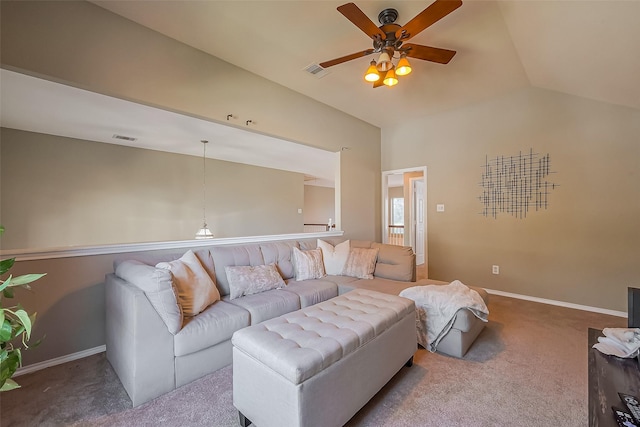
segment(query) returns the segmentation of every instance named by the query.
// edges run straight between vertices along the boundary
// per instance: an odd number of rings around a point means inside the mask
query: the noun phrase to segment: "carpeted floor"
[[[346,426],[587,426],[587,328],[626,327],[626,319],[492,295],[489,300],[490,321],[464,359],[457,359],[419,349],[412,368],[403,368]],[[232,368],[229,366],[134,409],[103,353],[19,377],[22,389],[0,394],[1,426],[155,426],[164,425],[199,426],[238,426],[237,413],[233,407],[231,389]]]

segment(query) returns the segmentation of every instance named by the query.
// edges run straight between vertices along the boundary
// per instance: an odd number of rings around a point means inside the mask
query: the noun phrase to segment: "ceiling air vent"
[[[133,142],[137,140],[137,138],[126,136],[125,135],[113,134],[112,138],[122,140]]]
[[[330,73],[329,72],[329,71],[318,64],[311,64],[305,68],[303,70],[311,74],[317,78],[321,78]]]

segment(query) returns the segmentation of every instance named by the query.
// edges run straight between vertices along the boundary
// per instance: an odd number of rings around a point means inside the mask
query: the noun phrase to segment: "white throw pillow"
[[[269,290],[283,288],[285,284],[277,269],[276,263],[266,265],[248,266],[226,266],[225,269],[230,290],[230,299],[235,299],[247,295],[255,294]]]
[[[373,279],[373,273],[375,269],[376,262],[379,249],[377,248],[373,249],[361,248],[351,248],[349,256],[342,275],[364,279]]]
[[[170,270],[173,276],[175,285],[178,291],[178,301],[183,311],[183,315],[189,317],[197,315],[209,306],[220,299],[220,294],[215,284],[203,267],[193,251],[189,250],[179,259],[174,261],[157,263],[156,267],[163,269]]]
[[[335,247],[329,243],[319,239],[317,241],[317,246],[321,249],[325,273],[328,275],[342,275],[346,263],[350,252],[350,241],[348,240],[337,245]]]
[[[323,263],[322,251],[319,248],[311,250],[302,251],[294,246],[293,248],[293,258],[295,273],[295,280],[298,281],[321,278],[325,276],[325,269]]]

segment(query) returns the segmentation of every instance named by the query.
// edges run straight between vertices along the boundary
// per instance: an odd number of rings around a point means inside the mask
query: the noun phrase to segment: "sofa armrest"
[[[134,407],[172,390],[175,389],[174,338],[142,290],[118,277],[114,274],[107,274],[105,288],[106,320],[106,355],[132,401]]]
[[[371,248],[379,248],[378,257],[374,273],[375,278],[376,277],[399,281],[412,282],[416,282],[416,257],[411,247],[400,246],[377,243],[372,243]]]

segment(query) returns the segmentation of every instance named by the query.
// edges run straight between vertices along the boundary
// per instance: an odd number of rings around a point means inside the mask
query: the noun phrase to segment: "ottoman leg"
[[[243,427],[247,427],[252,424],[251,420],[247,419],[240,411],[238,412],[239,416],[240,426]]]
[[[411,356],[411,357],[405,364],[406,367],[412,367],[413,363],[413,356]]]

